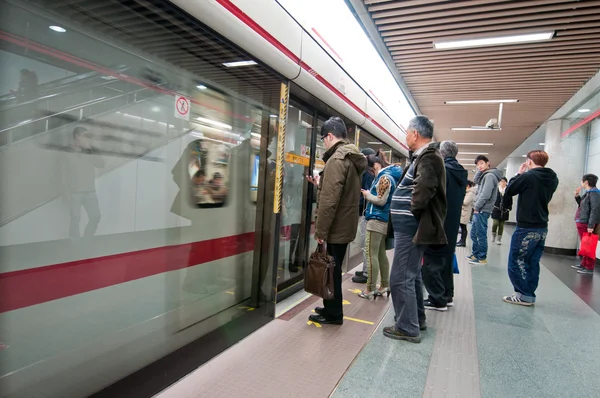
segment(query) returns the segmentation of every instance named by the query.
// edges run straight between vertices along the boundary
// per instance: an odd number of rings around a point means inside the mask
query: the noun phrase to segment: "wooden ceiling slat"
[[[374,12],[392,9],[398,9],[397,12],[410,12],[416,13],[421,12],[422,8],[426,12],[436,11],[442,9],[448,9],[465,7],[465,1],[453,1],[449,0],[441,1],[435,1],[417,0],[415,1],[404,0],[400,1],[392,1],[385,5],[369,6],[368,11],[372,13]],[[477,1],[469,1],[471,6],[483,5],[490,2],[486,0],[479,0]],[[497,0],[494,2],[499,3],[508,2],[512,0]],[[371,4],[371,0],[366,0],[364,4]],[[426,7],[417,7],[418,6],[428,6]]]
[[[598,27],[599,14],[588,15],[584,14],[584,16],[561,18],[549,20],[542,20],[500,25],[502,28],[493,28],[484,26],[480,27],[467,27],[462,29],[446,27],[435,27],[431,29],[412,29],[407,32],[396,31],[382,32],[381,35],[386,43],[397,42],[413,39],[419,39],[424,42],[428,38],[432,41],[439,39],[444,41],[469,38],[479,38],[484,37],[510,35],[525,33],[538,32],[542,30],[547,31],[572,28],[578,23],[580,27],[593,28]],[[580,25],[586,22],[590,23],[586,25]],[[470,35],[464,38],[463,35]]]
[[[400,17],[397,11],[393,11],[373,12],[371,15],[374,20],[379,21],[386,21],[382,23],[390,23],[395,22],[399,23],[425,19],[437,19],[457,15],[463,15],[488,13],[496,11],[500,11],[538,6],[540,4],[539,0],[517,2],[499,3],[474,7],[464,3],[461,8],[453,9],[446,9],[440,12],[435,12],[432,10],[427,10],[426,6],[413,11],[407,10],[403,11]],[[554,4],[562,4],[567,5],[565,0],[545,0],[545,5]],[[577,0],[570,0],[571,7],[578,5]]]
[[[403,65],[401,67],[426,65],[430,66],[435,65],[453,65],[467,63],[475,63],[479,65],[494,64],[500,64],[516,62],[521,62],[528,63],[532,61],[539,62],[550,60],[574,59],[587,58],[591,58],[595,59],[600,57],[600,41],[597,46],[576,50],[569,52],[568,50],[540,53],[533,52],[529,54],[524,53],[504,55],[498,55],[493,57],[487,56],[466,56],[458,58],[424,59],[412,59],[408,58],[400,59],[394,59],[395,65]],[[501,62],[495,62],[496,59]]]
[[[424,72],[435,70],[461,71],[473,70],[471,71],[486,70],[511,69],[522,69],[537,66],[551,66],[568,65],[576,62],[582,65],[596,65],[600,64],[600,55],[592,56],[572,57],[571,59],[551,60],[538,62],[534,61],[519,64],[512,62],[482,62],[475,65],[465,65],[464,67],[456,64],[440,65],[435,65],[429,66],[425,65],[419,66],[403,67],[397,64],[396,65],[401,73],[408,73],[417,71]]]
[[[598,31],[594,34],[575,36],[565,36],[555,37],[551,42],[530,43],[526,44],[496,47],[495,51],[502,54],[517,50],[538,49],[555,48],[568,47],[574,45],[585,45],[598,43]],[[460,49],[456,49],[452,51],[439,51],[434,48],[432,43],[424,44],[397,46],[388,46],[391,56],[402,55],[422,54],[436,56],[460,54],[467,54],[490,53],[490,47],[480,47]]]
[[[515,50],[500,51],[495,55],[498,57],[503,57],[511,55],[528,54],[542,54],[547,53],[551,54],[572,51],[578,51],[591,50],[596,51],[600,46],[600,42],[597,40],[585,40],[581,42],[575,41],[555,46],[539,47],[526,48]],[[464,57],[489,57],[489,50],[486,52],[468,52],[438,53],[431,51],[425,55],[414,55],[402,56],[396,55],[392,52],[392,59],[397,60],[409,60],[450,59],[464,59]]]

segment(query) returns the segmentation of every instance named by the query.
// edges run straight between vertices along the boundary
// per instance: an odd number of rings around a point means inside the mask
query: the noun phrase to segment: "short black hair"
[[[500,179],[508,183],[508,181],[506,177],[503,177]]]
[[[75,139],[79,136],[89,132],[88,131],[87,128],[83,127],[84,126],[79,126],[74,129],[72,135],[73,133],[73,138]]]
[[[347,139],[347,132],[345,124],[340,117],[332,117],[325,121],[321,129],[320,135],[323,137],[330,133],[334,136],[339,139]]]
[[[582,182],[583,182],[587,181],[590,187],[596,187],[598,180],[598,176],[597,176],[593,174],[587,174],[582,177]]]
[[[478,155],[475,159],[474,164],[477,165],[479,161],[483,160],[484,162],[489,163],[489,159],[485,156],[483,155]]]

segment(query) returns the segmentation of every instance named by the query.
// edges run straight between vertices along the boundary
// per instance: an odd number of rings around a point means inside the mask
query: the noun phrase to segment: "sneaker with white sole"
[[[469,260],[468,263],[474,265],[486,265],[488,264],[487,259],[483,259],[479,260],[475,259],[473,260]]]
[[[577,265],[573,265],[570,267],[576,270],[581,270],[585,269],[582,265],[578,264]]]
[[[427,300],[425,300],[424,303],[424,308],[428,310],[434,310],[444,312],[448,310],[447,306],[438,306],[434,305],[431,301]]]
[[[454,305],[452,298],[451,300],[447,302],[447,307],[453,307]]]
[[[471,260],[476,260],[476,257],[473,255],[469,255],[471,256],[466,256],[465,258],[470,261]]]
[[[520,298],[515,295],[511,295],[513,296],[507,296],[503,297],[503,301],[512,304],[524,306],[534,306],[534,304],[535,303],[522,301]]]
[[[590,269],[592,270],[583,268],[579,270],[578,269],[577,273],[587,275],[592,275],[594,274],[594,270],[592,269]]]

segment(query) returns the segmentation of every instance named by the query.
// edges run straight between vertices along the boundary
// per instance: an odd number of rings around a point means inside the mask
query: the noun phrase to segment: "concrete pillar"
[[[584,172],[587,142],[587,127],[574,132],[566,138],[561,138],[561,133],[567,129],[570,125],[568,120],[558,119],[549,121],[546,126],[545,149],[549,155],[549,162],[547,166],[555,171],[559,180],[559,185],[549,205],[549,217],[548,236],[546,242],[547,252],[559,254],[575,255],[578,239],[574,218],[577,207],[574,197],[574,189],[580,185],[581,178]]]
[[[520,166],[525,160],[525,158],[519,157],[510,157],[507,161],[507,166],[505,172],[505,177],[509,180],[516,175]],[[508,223],[516,223],[516,210],[517,206],[518,196],[513,197],[513,210],[509,214]]]

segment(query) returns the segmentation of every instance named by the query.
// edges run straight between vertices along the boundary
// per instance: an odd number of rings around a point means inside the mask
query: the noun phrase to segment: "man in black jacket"
[[[454,141],[443,141],[440,146],[440,151],[443,158],[446,171],[446,190],[447,210],[444,222],[444,229],[448,242],[445,246],[430,246],[425,250],[422,270],[423,282],[430,296],[424,303],[425,309],[446,311],[448,306],[453,306],[454,285],[453,280],[453,267],[454,255],[460,222],[462,207],[468,181],[468,172],[455,160],[459,149]]]
[[[548,223],[548,205],[558,185],[558,178],[553,170],[545,167],[549,158],[546,152],[538,150],[528,152],[526,162],[519,167],[518,175],[511,179],[504,195],[511,197],[519,194],[517,206],[517,227],[512,236],[508,262],[508,273],[515,292],[512,296],[506,296],[502,299],[507,303],[525,306],[533,306],[536,300],[535,291],[538,287],[540,268],[539,263],[544,250]]]

